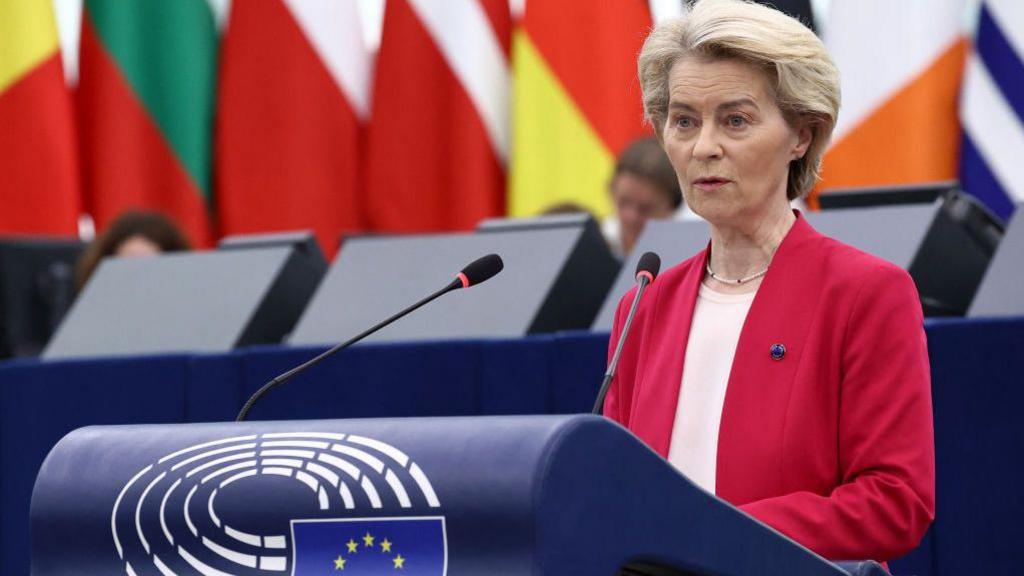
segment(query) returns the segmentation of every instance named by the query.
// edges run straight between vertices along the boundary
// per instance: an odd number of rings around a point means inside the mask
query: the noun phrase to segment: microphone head
[[[463,288],[479,284],[489,279],[503,270],[503,262],[499,255],[491,253],[475,260],[462,269],[458,276],[458,280]]]
[[[645,252],[640,258],[636,270],[635,277],[638,282],[641,277],[647,277],[648,283],[652,283],[657,276],[660,270],[660,258],[655,252]]]

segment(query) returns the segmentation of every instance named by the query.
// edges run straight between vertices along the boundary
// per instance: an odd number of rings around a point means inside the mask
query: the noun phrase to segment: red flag
[[[313,228],[327,256],[334,254],[340,234],[362,228],[357,192],[359,183],[359,145],[361,120],[367,112],[369,63],[353,2],[313,2],[298,0],[266,0],[255,2],[234,2],[222,47],[216,144],[218,214],[222,234]]]
[[[51,4],[47,2],[0,2],[0,137],[0,233],[17,233],[74,234],[77,230],[77,219],[80,211],[79,178],[71,99],[64,82],[61,58]]]
[[[386,6],[380,51],[378,56],[368,145],[366,214],[371,228],[388,231],[428,231],[472,228],[482,218],[504,214],[505,166],[508,146],[509,46],[511,23],[507,0],[462,0],[442,3],[423,0],[389,0]]]

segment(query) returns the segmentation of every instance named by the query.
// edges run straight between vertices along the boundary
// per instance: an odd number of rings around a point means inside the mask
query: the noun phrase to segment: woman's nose
[[[712,159],[720,157],[722,153],[722,149],[718,142],[718,135],[712,123],[706,122],[701,128],[694,143],[693,156],[698,159],[703,160]]]

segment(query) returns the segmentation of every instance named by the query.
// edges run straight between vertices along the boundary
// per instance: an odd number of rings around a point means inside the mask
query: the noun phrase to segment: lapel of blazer
[[[716,493],[729,501],[742,502],[764,496],[754,492],[765,490],[773,491],[781,487],[783,466],[782,449],[787,409],[794,378],[804,350],[807,336],[822,291],[821,276],[824,263],[820,253],[820,236],[797,211],[797,220],[778,249],[752,303],[741,332],[730,374],[720,425],[716,477]],[[781,359],[773,359],[771,351],[776,343],[785,346],[785,352]]]
[[[720,428],[717,485],[729,492],[746,477],[741,456],[758,451],[765,444],[780,445],[785,405],[818,297],[821,262],[815,249],[820,236],[797,211],[797,220],[778,249],[745,321],[732,366]],[[653,309],[644,330],[629,428],[650,447],[664,457],[668,455],[684,366],[685,354],[695,306],[711,243],[707,248],[679,266],[678,274],[665,273],[655,285]],[[787,352],[781,361],[771,360],[770,349],[774,343],[784,344]],[[760,430],[772,431],[771,442],[767,437],[747,443]],[[761,413],[770,406],[774,409],[770,418]]]

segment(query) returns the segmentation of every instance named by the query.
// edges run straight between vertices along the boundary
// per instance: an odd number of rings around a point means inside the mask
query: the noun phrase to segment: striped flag
[[[1016,203],[1024,202],[1024,27],[1024,4],[1018,0],[986,0],[982,5],[973,53],[969,57],[960,111],[963,130],[960,177],[964,190],[979,198],[1003,218],[1009,218]]]
[[[843,106],[830,148],[824,158],[821,188],[899,184],[956,179],[959,136],[957,101],[966,46],[960,27],[965,8],[962,0],[833,0],[825,33],[825,41],[841,73]]]
[[[57,33],[51,3],[42,1],[0,0],[0,207],[0,233],[16,233],[75,234],[80,210],[80,187],[71,99],[65,85]]]
[[[508,143],[507,121],[509,76],[508,49],[511,22],[507,0],[389,0],[386,4],[380,50],[378,55],[367,150],[366,212],[370,228],[387,231],[428,231],[472,228],[480,219],[504,213],[505,167]]]
[[[210,155],[216,72],[217,33],[212,10],[205,0],[176,0],[169,2],[145,0],[86,0],[82,23],[78,96],[87,207],[100,229],[127,208],[158,209],[174,219],[194,244],[202,246],[212,243],[207,210],[210,195]]]
[[[222,48],[217,113],[217,204],[221,233],[230,234],[313,228],[327,257],[334,253],[341,233],[362,229],[358,199],[361,127],[369,111],[369,55],[364,43],[355,2],[330,0],[264,0],[234,2]]]
[[[513,59],[516,78],[513,119],[513,143],[508,212],[515,216],[534,215],[555,204],[570,202],[583,206],[602,218],[612,210],[607,188],[616,156],[633,140],[648,133],[642,122],[641,93],[637,76],[636,59],[653,22],[645,0],[623,0],[616,2],[566,2],[562,0],[528,0],[513,42]]]

